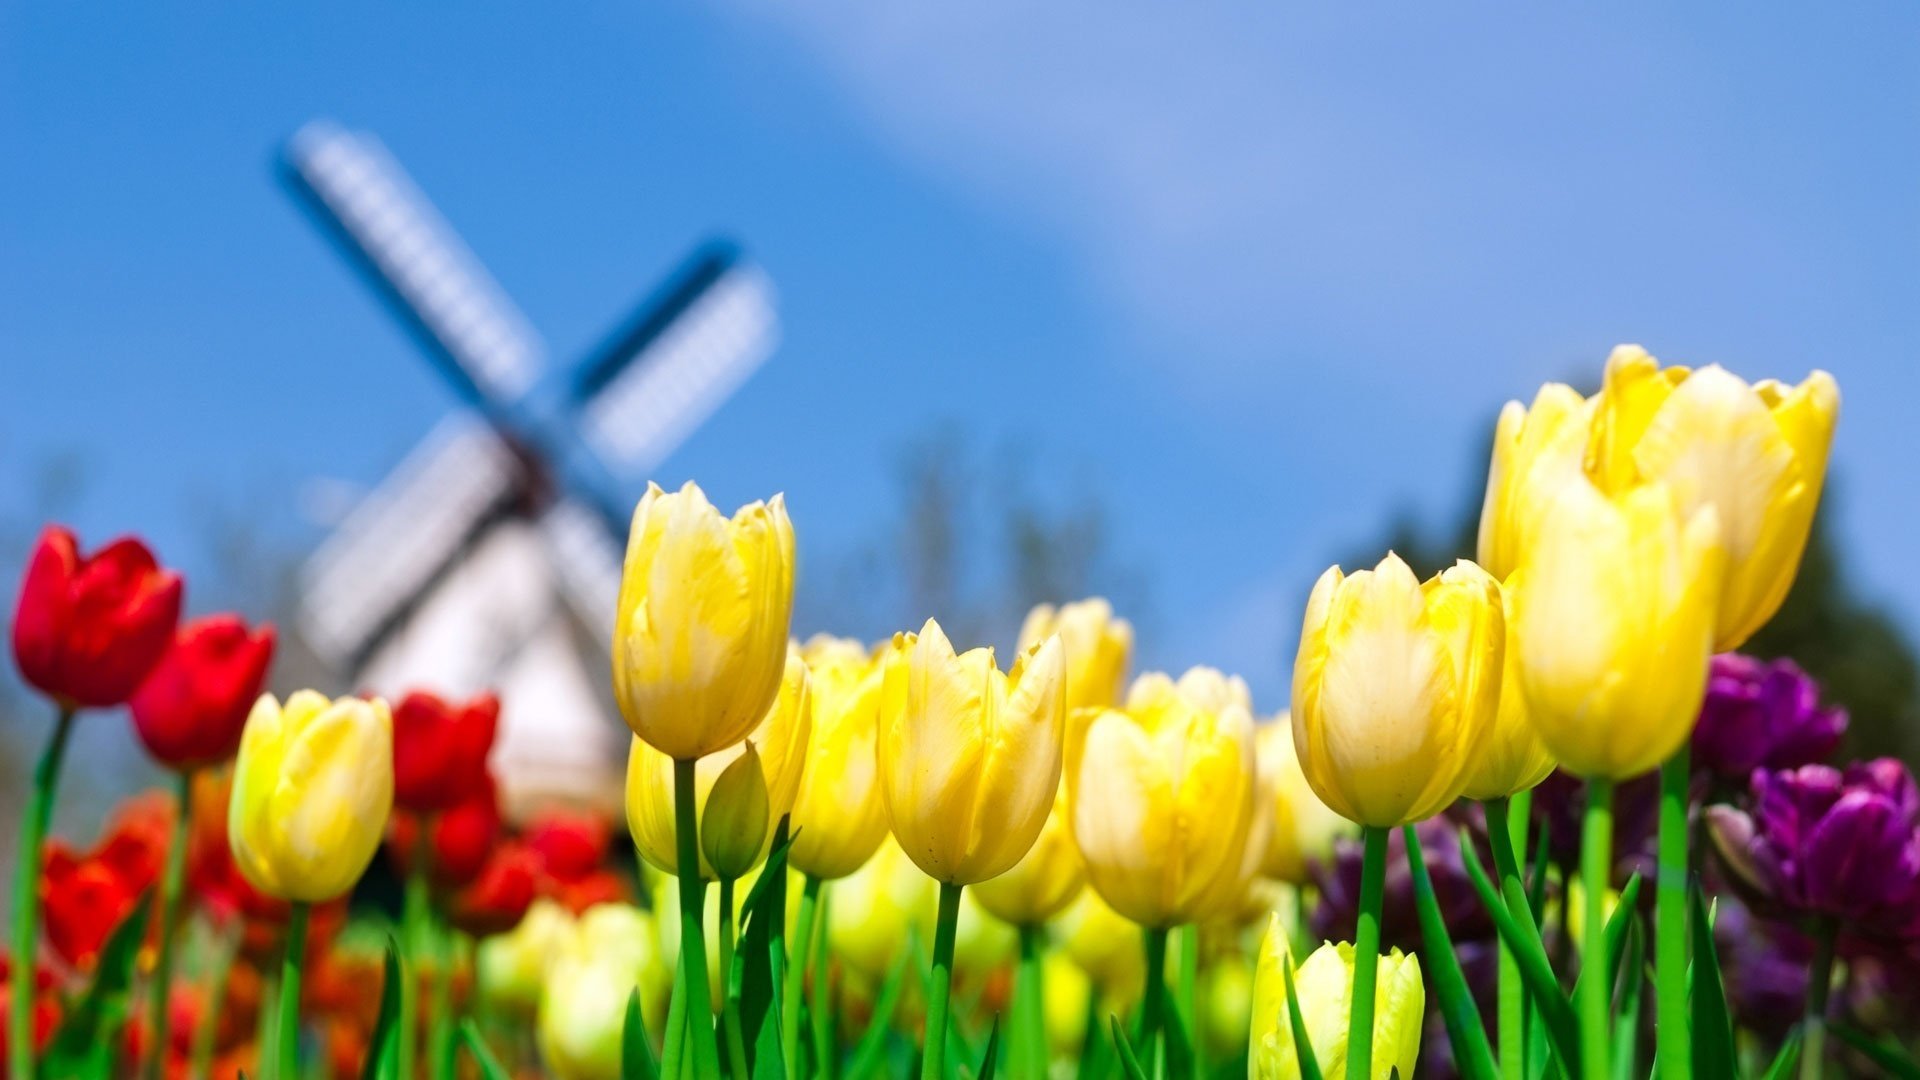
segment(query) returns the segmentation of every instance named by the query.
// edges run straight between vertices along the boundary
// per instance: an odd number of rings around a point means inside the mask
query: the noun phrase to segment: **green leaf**
[[[1403,828],[1427,962],[1459,1070],[1469,1080],[1494,1080],[1499,1074],[1481,1017],[1464,977],[1437,902],[1415,828],[1410,825]]]
[[[1302,1080],[1322,1080],[1322,1074],[1303,1019],[1294,982],[1291,961],[1283,965],[1283,976],[1286,994],[1289,1024],[1296,1052],[1296,1059]]]
[[[784,937],[786,860],[795,834],[787,834],[787,819],[784,815],[776,830],[777,842],[749,891],[742,907],[743,930],[732,970],[721,974],[731,991],[738,995],[742,1033],[754,1056],[758,1056],[764,1030],[771,1028],[774,1033],[774,1046],[778,1046],[779,1013],[774,1005],[777,992],[772,965],[773,942]]]
[[[1528,902],[1517,881],[1510,882],[1513,894],[1505,901],[1496,889],[1469,838],[1463,835],[1460,844],[1462,859],[1470,879],[1503,940],[1516,960],[1522,979],[1547,1030],[1550,1047],[1568,1076],[1576,1076],[1580,1062],[1578,1032],[1573,1011],[1555,976],[1532,918],[1516,919],[1513,909],[1525,909]]]
[[[1898,1080],[1920,1080],[1920,1064],[1904,1050],[1887,1044],[1845,1024],[1834,1024],[1829,1029],[1838,1039],[1867,1057],[1875,1064]]]
[[[1630,961],[1625,964],[1625,982],[1615,981],[1619,996],[1618,1018],[1615,1023],[1611,1058],[1615,1080],[1634,1080],[1638,1075],[1635,1062],[1639,1041],[1639,1018],[1644,999],[1645,965],[1638,959],[1644,955],[1644,937],[1642,920],[1634,916],[1628,922],[1629,928],[1622,951]],[[1623,892],[1621,906],[1616,912],[1633,910],[1627,903]],[[1619,968],[1619,958],[1609,951],[1614,968]],[[1607,930],[1611,933],[1613,919]]]
[[[1192,1080],[1195,1074],[1195,1054],[1191,1034],[1179,1008],[1166,1009],[1162,1030],[1165,1047],[1165,1075],[1168,1080]]]
[[[470,1017],[463,1020],[459,1028],[459,1038],[475,1060],[483,1080],[509,1080],[509,1074],[487,1046],[475,1021]]]
[[[1147,1080],[1147,1076],[1124,1030],[1124,1026],[1118,1016],[1110,1016],[1110,1025],[1115,1045],[1128,1080]]]
[[[999,1042],[999,1036],[998,1017],[996,1016],[990,1031],[986,1047],[979,1070],[976,1075],[976,1080],[992,1080],[996,1071]]]
[[[1626,949],[1629,924],[1636,922],[1637,903],[1643,882],[1636,871],[1619,893],[1618,901],[1604,928],[1603,935],[1607,971],[1610,984],[1617,992],[1623,955]],[[1577,1001],[1579,981],[1588,976],[1584,968],[1576,980],[1574,997]]]
[[[151,892],[144,894],[108,938],[97,959],[92,979],[56,1031],[41,1062],[41,1080],[66,1080],[73,1077],[110,1075],[121,1042],[120,1033],[132,1009],[131,987],[139,949],[145,937],[152,904]]]
[[[785,1080],[786,1075],[780,1040],[779,1024],[775,1023],[763,1023],[753,1045],[753,1080]]]
[[[1771,1064],[1763,1076],[1763,1080],[1783,1080],[1792,1075],[1798,1060],[1804,1034],[1803,1028],[1796,1025],[1789,1032]]]
[[[878,1072],[891,1030],[891,1020],[903,992],[911,958],[911,950],[901,950],[882,985],[869,1020],[867,1029],[856,1046],[846,1075],[851,1080],[867,1080]]]
[[[1701,1080],[1735,1080],[1734,1063],[1736,1056],[1733,1032],[1709,917],[1699,888],[1690,891],[1693,924],[1694,968],[1692,985],[1693,1075]]]
[[[392,1057],[401,988],[404,984],[405,975],[398,940],[389,932],[385,949],[383,982],[375,1025],[369,1038],[361,1072],[361,1080],[378,1080],[392,1074],[394,1067]]]
[[[644,1025],[639,990],[637,986],[630,991],[622,1029],[621,1073],[623,1080],[659,1080],[659,1068]]]

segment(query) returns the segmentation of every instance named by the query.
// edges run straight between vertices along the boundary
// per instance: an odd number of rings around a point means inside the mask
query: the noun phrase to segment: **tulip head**
[[[1083,889],[1055,921],[1053,929],[1060,950],[1095,983],[1107,1002],[1123,1013],[1143,992],[1145,981],[1145,964],[1139,927],[1108,905],[1095,889]]]
[[[925,941],[936,902],[935,886],[905,854],[891,836],[885,836],[871,859],[831,888],[832,901],[827,906],[826,940],[834,959],[876,986],[886,977],[917,926]]]
[[[664,992],[659,975],[665,968],[653,919],[646,912],[626,904],[600,904],[586,912],[562,938],[546,972],[536,1031],[543,1061],[560,1080],[618,1080],[621,1074],[621,1049],[628,998],[638,987],[644,1005]]]
[[[1547,751],[1575,775],[1623,780],[1654,768],[1687,741],[1702,701],[1724,560],[1715,511],[1707,506],[1689,514],[1662,485],[1642,485],[1612,497],[1582,480],[1565,486],[1538,528],[1513,586],[1513,640],[1526,707]]]
[[[1021,627],[1018,644],[1022,651],[1036,646],[1049,637],[1058,635],[1065,651],[1067,709],[1111,706],[1118,702],[1132,652],[1133,632],[1130,622],[1116,617],[1109,602],[1100,597],[1060,605],[1039,604],[1030,611]]]
[[[315,904],[345,893],[366,869],[385,831],[393,795],[392,720],[385,700],[343,697],[333,701],[305,689],[290,696],[283,707],[272,695],[261,695],[248,718],[235,765],[228,819],[229,841],[235,863],[248,882],[265,895]]]
[[[886,809],[878,782],[876,745],[882,682],[881,665],[856,642],[816,636],[801,648],[808,667],[814,708],[810,756],[792,812],[792,843],[788,859],[797,870],[821,879],[838,879],[853,873],[871,857],[887,832]]]
[[[693,760],[739,744],[763,717],[777,693],[785,661],[793,592],[794,536],[781,496],[746,505],[729,520],[716,510],[692,482],[671,495],[652,485],[635,510],[625,559],[612,646],[615,697],[633,734],[669,759]]]
[[[406,694],[394,708],[394,804],[409,811],[428,813],[446,810],[471,797],[488,779],[488,760],[498,728],[499,699],[489,692],[465,702],[451,701],[433,693],[416,691]]]
[[[534,902],[538,887],[539,861],[530,849],[517,842],[510,842],[494,849],[473,880],[446,899],[447,919],[452,926],[477,939],[505,933],[520,923]]]
[[[1376,568],[1345,576],[1337,566],[1322,574],[1309,599],[1294,673],[1292,719],[1296,750],[1311,787],[1327,805],[1359,824],[1388,828],[1424,819],[1446,808],[1461,795],[1497,716],[1506,634],[1500,587],[1485,571],[1464,560],[1422,584],[1403,560],[1390,553]]]
[[[1134,681],[1125,709],[1083,710],[1074,714],[1068,749],[1067,786],[1073,836],[1086,862],[1089,882],[1115,911],[1144,926],[1172,926],[1206,913],[1226,880],[1240,873],[1254,812],[1257,771],[1252,717],[1241,703],[1229,700],[1223,712],[1211,711],[1164,674],[1150,673]]]
[[[1693,768],[1709,771],[1729,780],[1745,781],[1755,768],[1787,769],[1823,761],[1836,749],[1847,728],[1848,718],[1845,708],[1822,705],[1820,685],[1786,657],[1765,661],[1736,652],[1712,657],[1705,699],[1691,739]]]
[[[1478,535],[1477,562],[1499,580],[1506,580],[1518,566],[1536,523],[1558,489],[1580,473],[1594,405],[1571,387],[1556,383],[1543,385],[1530,407],[1511,400],[1502,410],[1496,427],[1488,479]]]
[[[190,769],[223,761],[235,754],[249,709],[263,690],[275,645],[275,631],[270,624],[251,629],[235,615],[215,615],[185,624],[129,701],[135,729],[150,754],[160,763],[176,769]]]
[[[979,648],[958,656],[936,622],[929,620],[919,635],[900,635],[886,656],[877,758],[889,822],[903,850],[930,878],[951,884],[973,884],[1006,872],[1033,846],[1051,810],[1061,773],[1064,701],[1064,650],[1056,637],[1021,653],[1008,674],[998,670],[991,648]]]
[[[1346,1070],[1349,1005],[1352,997],[1354,949],[1350,943],[1323,943],[1293,971],[1296,998],[1317,1065],[1324,1076],[1341,1076]],[[1277,914],[1271,916],[1256,965],[1249,1047],[1250,1075],[1261,1080],[1296,1080],[1301,1076],[1286,994],[1285,971],[1293,963],[1285,926]],[[1424,991],[1417,957],[1394,949],[1379,958],[1373,1024],[1372,1078],[1413,1077],[1424,1019]]]
[[[1504,650],[1499,704],[1491,730],[1476,761],[1470,766],[1464,796],[1481,801],[1507,797],[1535,786],[1555,769],[1556,763],[1532,723],[1519,673],[1519,649],[1514,645],[1513,590],[1502,589],[1507,645]]]
[[[706,835],[727,854],[731,876],[738,878],[767,854],[775,824],[792,809],[806,763],[813,718],[808,669],[796,652],[789,655],[775,700],[753,732],[753,758],[762,777],[757,787],[745,773],[735,773],[735,779],[722,789],[717,782],[739,761],[750,757],[746,747],[738,744],[700,759],[695,766],[697,816],[702,837],[699,873],[710,881],[722,872],[710,859]],[[673,784],[674,760],[636,737],[630,751],[626,796],[629,826],[641,856],[669,875],[678,873]],[[758,838],[747,844],[746,832],[758,832]]]
[[[1260,725],[1256,741],[1260,769],[1268,774],[1272,805],[1271,827],[1261,870],[1267,876],[1296,886],[1309,882],[1311,866],[1332,857],[1336,840],[1356,833],[1356,825],[1327,806],[1314,792],[1301,768],[1294,743],[1291,718],[1284,714],[1273,722]]]
[[[1065,788],[1062,784],[1051,813],[1031,849],[1007,872],[977,884],[970,894],[993,916],[1017,926],[1036,926],[1046,922],[1066,907],[1082,889],[1085,879],[1083,862],[1072,838]]]
[[[13,651],[23,680],[67,708],[112,706],[128,700],[171,644],[181,608],[182,582],[177,574],[160,569],[148,548],[132,537],[118,539],[92,555],[81,555],[74,534],[58,526],[47,526],[31,555],[21,588],[13,628]]]
[[[534,899],[521,920],[508,931],[479,942],[475,960],[478,994],[490,1006],[514,1013],[531,1013],[538,1007],[544,987],[547,968],[570,933],[575,919],[563,906],[550,898]]]

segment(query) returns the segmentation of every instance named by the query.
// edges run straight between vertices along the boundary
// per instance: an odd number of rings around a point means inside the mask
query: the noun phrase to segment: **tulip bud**
[[[1504,650],[1499,704],[1492,727],[1476,761],[1469,767],[1463,795],[1481,801],[1508,797],[1520,791],[1530,790],[1554,770],[1556,763],[1539,736],[1528,710],[1519,669],[1520,650],[1514,643],[1513,591],[1502,589],[1507,644]]]
[[[51,525],[41,535],[28,564],[13,625],[13,653],[24,681],[68,707],[106,707],[127,701],[171,644],[181,605],[182,582],[177,574],[160,570],[152,554],[137,538],[119,538],[91,556],[81,556],[73,533]]]
[[[476,952],[476,974],[479,996],[492,1007],[511,1012],[530,1013],[539,1005],[548,968],[556,955],[561,942],[570,936],[574,920],[564,907],[549,898],[534,900],[519,923],[507,932],[481,941]]]
[[[381,699],[342,698],[332,701],[313,691],[297,691],[283,706],[271,695],[262,695],[248,717],[236,763],[229,815],[229,840],[237,867],[254,887],[275,898],[314,903],[329,900],[346,892],[364,872],[384,833],[393,798],[392,721],[387,704]]]
[[[1024,621],[1018,639],[1018,648],[1023,651],[1038,645],[1051,635],[1060,637],[1065,653],[1066,708],[1070,712],[1081,707],[1105,707],[1117,704],[1127,672],[1133,645],[1133,630],[1128,620],[1115,618],[1111,605],[1101,597],[1060,605],[1040,604],[1031,610]]]
[[[1496,719],[1506,637],[1500,585],[1476,565],[1463,560],[1422,585],[1404,561],[1391,553],[1374,568],[1346,576],[1335,566],[1322,575],[1309,598],[1294,674],[1292,720],[1296,749],[1311,787],[1330,807],[1359,824],[1389,828],[1431,817],[1460,797]]]
[[[750,738],[744,745],[744,751],[722,771],[710,790],[700,822],[701,851],[708,864],[721,879],[737,879],[755,864],[768,837],[769,793],[759,757]]]
[[[483,784],[490,783],[487,763],[498,728],[499,700],[493,693],[484,693],[466,702],[452,702],[432,693],[417,691],[406,694],[394,709],[394,801],[399,808],[422,813],[446,810],[471,797]]]
[[[1257,775],[1252,718],[1246,708],[1229,694],[1224,712],[1206,711],[1194,698],[1208,699],[1209,679],[1187,685],[1201,687],[1192,697],[1162,673],[1151,673],[1136,680],[1128,695],[1126,709],[1085,710],[1075,714],[1067,751],[1067,781],[1073,836],[1087,864],[1088,881],[1110,907],[1143,926],[1168,927],[1206,914],[1249,858],[1247,840],[1254,813]]]
[[[1647,484],[1612,498],[1582,480],[1566,486],[1542,521],[1514,584],[1514,641],[1526,705],[1546,749],[1572,774],[1622,780],[1653,769],[1687,741],[1703,698],[1723,560],[1715,511],[1707,506],[1687,516],[1665,487]]]
[[[602,904],[586,912],[563,938],[546,973],[536,1028],[542,1059],[559,1080],[617,1080],[621,1075],[621,1050],[628,997],[638,987],[644,1004],[665,992],[658,973],[664,969],[652,918],[637,908],[622,904]]]
[[[881,666],[856,642],[819,636],[801,648],[809,669],[813,709],[811,753],[792,812],[790,863],[801,872],[824,880],[846,877],[867,862],[887,833],[886,807],[878,785],[876,747],[882,678]]]
[[[266,673],[275,648],[275,632],[269,624],[251,632],[237,615],[217,615],[187,623],[129,701],[135,729],[150,754],[160,763],[176,769],[196,768],[226,760],[236,752],[247,713],[264,688]]]
[[[761,815],[760,836],[746,853],[746,859],[731,876],[738,877],[768,853],[774,824],[791,810],[805,767],[813,722],[808,669],[797,653],[789,655],[777,696],[752,733],[767,801],[738,806],[741,799],[753,797],[743,777],[722,794],[716,786],[721,775],[748,753],[740,743],[700,759],[696,766],[696,813],[703,836],[708,830],[708,814],[718,812],[724,824],[716,825],[716,841],[723,832],[728,855],[740,856],[746,817],[757,811]],[[631,746],[627,782],[627,807],[630,830],[641,855],[664,872],[676,875],[678,862],[673,795],[673,760],[636,736]],[[699,872],[710,881],[718,875],[703,842]],[[718,796],[730,804],[721,808],[712,801]]]
[[[979,883],[971,893],[990,914],[1013,925],[1041,925],[1071,903],[1084,884],[1084,864],[1072,838],[1065,786],[1060,787],[1054,807],[1033,846],[1008,872]]]
[[[1357,832],[1356,826],[1324,804],[1312,789],[1301,769],[1294,744],[1291,717],[1283,713],[1275,722],[1261,725],[1255,742],[1261,769],[1269,773],[1272,798],[1272,826],[1261,870],[1265,875],[1297,886],[1310,880],[1311,864],[1331,858],[1336,840]]]
[[[793,589],[794,537],[781,496],[742,507],[730,520],[722,516],[691,481],[671,495],[652,485],[635,509],[626,553],[612,647],[615,697],[635,736],[671,760],[693,760],[739,744],[763,718],[778,692],[786,657]]]
[[[1020,654],[1009,674],[999,672],[991,649],[975,649],[958,656],[936,622],[929,619],[920,634],[898,636],[886,660],[878,750],[879,769],[892,831],[908,855],[930,878],[950,884],[969,885],[1005,873],[1031,848],[1044,824],[1060,779],[1064,701],[1064,652],[1056,637]]]
[[[1318,1067],[1324,1076],[1341,1076],[1346,1072],[1349,1008],[1352,996],[1354,948],[1349,942],[1321,944],[1294,972],[1295,996]],[[1292,961],[1285,927],[1277,914],[1271,916],[1259,953],[1254,980],[1252,1021],[1249,1039],[1250,1075],[1258,1080],[1296,1080],[1301,1076],[1285,987],[1285,969]],[[1413,1077],[1424,1020],[1424,991],[1417,957],[1392,949],[1378,963],[1372,1040],[1371,1077]]]

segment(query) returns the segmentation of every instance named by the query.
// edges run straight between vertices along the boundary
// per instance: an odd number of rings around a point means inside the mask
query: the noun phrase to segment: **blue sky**
[[[299,493],[316,477],[372,482],[452,403],[435,375],[268,176],[278,141],[316,114],[379,134],[564,358],[584,349],[694,241],[717,228],[743,238],[781,288],[783,351],[661,470],[665,483],[696,476],[723,503],[786,490],[808,558],[866,537],[894,506],[893,449],[948,422],[982,446],[1017,438],[1037,451],[1036,475],[1084,483],[1108,503],[1119,555],[1150,573],[1158,619],[1148,663],[1212,662],[1247,673],[1267,709],[1279,706],[1304,591],[1329,560],[1378,535],[1397,507],[1438,516],[1457,502],[1494,409],[1548,378],[1593,377],[1611,344],[1636,340],[1669,361],[1720,362],[1751,377],[1833,370],[1847,397],[1835,458],[1843,525],[1862,580],[1912,622],[1920,607],[1911,402],[1920,397],[1920,128],[1920,12],[1855,9],[1844,19],[1778,19],[1728,5],[1425,9],[1357,16],[1221,6],[823,3],[798,4],[224,6],[187,13],[71,5],[0,10],[0,510],[26,514],[42,462],[78,450],[88,485],[70,515],[88,535],[138,528],[191,568],[205,556],[195,511],[210,499],[300,538]]]

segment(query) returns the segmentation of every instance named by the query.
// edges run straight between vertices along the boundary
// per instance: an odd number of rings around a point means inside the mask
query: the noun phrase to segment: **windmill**
[[[772,352],[777,332],[771,287],[763,274],[726,240],[704,243],[593,350],[570,367],[552,366],[533,328],[375,137],[316,120],[290,138],[281,156],[281,177],[425,351],[465,406],[440,422],[383,482],[355,506],[301,570],[299,628],[312,648],[351,687],[393,693],[420,686],[458,695],[494,688],[504,701],[494,763],[510,815],[552,799],[617,804],[627,736],[611,709],[606,668],[628,514],[639,483]]]

